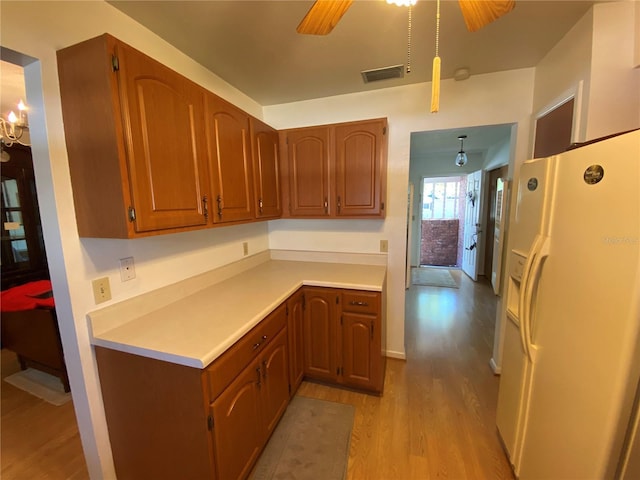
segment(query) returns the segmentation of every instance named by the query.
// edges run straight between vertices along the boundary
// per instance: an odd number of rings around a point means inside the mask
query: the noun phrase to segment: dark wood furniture
[[[21,369],[31,367],[59,377],[64,387],[64,392],[69,392],[70,388],[59,331],[55,309],[43,308],[36,309],[2,312],[0,322],[2,347],[12,351],[17,354]]]

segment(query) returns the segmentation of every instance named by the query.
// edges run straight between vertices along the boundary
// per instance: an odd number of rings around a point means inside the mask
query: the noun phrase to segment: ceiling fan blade
[[[515,0],[459,0],[459,4],[468,30],[474,32],[504,15],[512,10],[515,6]]]
[[[353,2],[353,0],[316,0],[316,1],[300,23],[297,28],[297,32],[302,34],[323,35],[330,33]]]

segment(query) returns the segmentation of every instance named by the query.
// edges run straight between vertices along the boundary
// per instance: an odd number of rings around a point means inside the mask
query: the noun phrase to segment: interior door
[[[481,170],[472,173],[467,176],[467,194],[465,204],[464,231],[463,234],[464,240],[462,262],[462,270],[471,278],[477,282],[479,271],[479,258],[478,251],[481,245],[481,228],[480,217],[482,193],[482,181],[483,173]]]
[[[502,178],[498,178],[497,181],[495,205],[495,209],[494,238],[493,236],[494,245],[492,259],[492,265],[491,282],[495,294],[499,296],[501,285],[501,276],[502,260],[507,218],[506,214],[508,201],[508,182]]]
[[[405,288],[409,289],[411,285],[411,260],[413,245],[413,214],[414,192],[414,184],[410,182],[408,193],[407,227],[407,240],[406,255]]]

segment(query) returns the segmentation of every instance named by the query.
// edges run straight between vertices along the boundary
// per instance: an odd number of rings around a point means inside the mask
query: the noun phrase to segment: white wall
[[[68,367],[76,412],[87,463],[92,478],[115,478],[95,365],[85,315],[95,308],[89,280],[97,277],[109,276],[114,302],[169,284],[238,259],[242,257],[242,241],[248,241],[251,254],[268,248],[267,224],[263,223],[135,240],[78,239],[62,121],[55,50],[89,38],[108,32],[151,56],[258,117],[262,116],[261,106],[205,69],[105,2],[13,2],[3,1],[1,5],[0,42],[3,47],[25,54],[37,60],[24,69],[30,115],[34,163],[46,247],[66,361]],[[127,256],[135,256],[137,279],[121,284],[117,260]]]
[[[590,81],[590,92],[588,98],[588,123],[586,129],[586,139],[592,139],[635,128],[640,128],[640,69],[634,67],[634,42],[640,31],[634,33],[635,23],[635,14],[636,2],[625,1],[611,4],[595,4],[593,9],[592,65]]]
[[[473,76],[464,82],[442,81],[440,113],[429,114],[431,83],[425,83],[280,105],[264,107],[264,115],[266,122],[279,129],[380,117],[388,117],[389,127],[387,206],[387,218],[383,221],[377,220],[353,222],[334,220],[315,222],[300,220],[281,220],[270,223],[270,247],[277,249],[294,247],[303,250],[346,251],[368,253],[378,252],[380,238],[389,239],[388,270],[388,329],[387,346],[389,355],[401,358],[405,356],[404,333],[404,316],[407,191],[409,176],[410,134],[416,132],[462,127],[511,123],[517,123],[519,127],[516,142],[516,154],[522,161],[528,152],[529,122],[532,102],[533,82],[533,68],[492,74]]]

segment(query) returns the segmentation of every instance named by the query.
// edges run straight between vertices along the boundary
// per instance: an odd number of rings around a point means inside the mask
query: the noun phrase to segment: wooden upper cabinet
[[[288,217],[385,218],[387,143],[387,122],[385,118],[287,130],[282,131],[282,144],[287,152],[287,160],[283,174],[289,179],[285,194]]]
[[[329,129],[323,126],[290,130],[286,132],[286,138],[288,157],[289,193],[289,212],[291,216],[316,217],[328,217],[330,213],[329,206],[330,184],[330,160]]]
[[[386,119],[338,125],[335,127],[336,205],[335,215],[348,217],[361,216],[384,216],[384,210],[386,179]]]
[[[206,97],[206,122],[207,140],[212,187],[212,197],[209,203],[209,213],[215,223],[246,221],[254,218],[253,192],[249,126],[249,115],[231,104],[212,94],[208,93]]]
[[[255,212],[256,218],[276,218],[282,215],[279,162],[279,136],[276,130],[257,119],[252,117],[250,121],[252,149],[254,189]]]
[[[57,52],[64,124],[79,234],[84,237],[130,238],[154,233],[206,226],[207,222],[203,200],[208,193],[208,180],[204,131],[204,93],[200,87],[156,61],[106,34]]]

